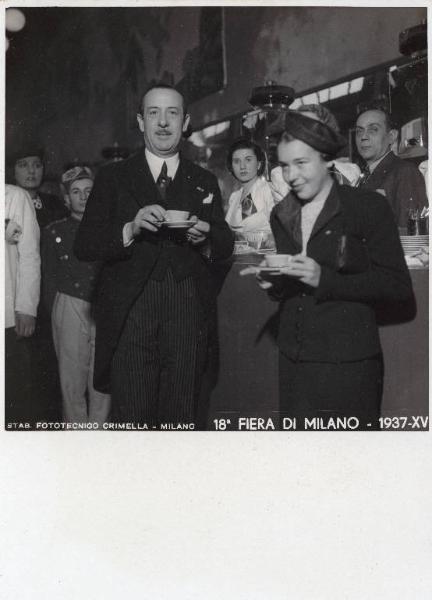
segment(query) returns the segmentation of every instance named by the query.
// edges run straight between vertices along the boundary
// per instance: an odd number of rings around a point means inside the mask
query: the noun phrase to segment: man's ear
[[[144,121],[143,116],[139,113],[137,113],[137,120],[139,128],[142,133],[144,132]]]
[[[69,194],[65,193],[64,196],[64,203],[70,210],[71,205],[70,198]]]
[[[390,146],[393,146],[394,143],[397,142],[399,133],[397,129],[391,128],[388,133],[389,137]]]
[[[189,125],[190,121],[190,115],[188,114],[187,113],[184,117],[182,131],[185,133]]]

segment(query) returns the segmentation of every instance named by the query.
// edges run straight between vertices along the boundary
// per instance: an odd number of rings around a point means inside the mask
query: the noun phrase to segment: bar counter
[[[249,264],[259,264],[261,257],[252,255],[236,256],[227,274],[218,299],[218,329],[220,353],[217,382],[211,394],[208,415],[208,429],[213,430],[217,419],[227,419],[234,423],[240,417],[276,418],[278,414],[278,351],[275,341],[275,316],[278,304],[268,298],[268,294],[259,288],[253,275],[240,276],[239,272]],[[418,309],[415,318],[405,323],[391,324],[380,327],[380,334],[385,363],[384,390],[381,416],[407,416],[428,415],[428,269],[410,270]]]

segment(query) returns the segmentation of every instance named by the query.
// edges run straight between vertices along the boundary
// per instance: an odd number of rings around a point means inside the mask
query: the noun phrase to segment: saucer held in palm
[[[197,221],[191,220],[181,220],[176,221],[172,220],[173,221],[165,221],[161,224],[167,228],[182,229],[188,229],[193,226],[196,222]]]

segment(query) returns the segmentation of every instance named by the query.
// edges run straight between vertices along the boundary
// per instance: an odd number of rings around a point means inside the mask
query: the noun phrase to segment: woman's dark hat
[[[23,144],[10,151],[6,150],[6,161],[9,166],[14,166],[18,160],[31,156],[35,156],[39,157],[42,162],[44,158],[44,150],[39,144],[35,143],[29,143],[27,144]]]
[[[336,155],[340,150],[346,146],[346,140],[336,131],[327,125],[316,119],[307,116],[297,111],[287,111],[283,118],[274,123],[273,133],[286,131],[295,138],[302,141],[318,151],[330,155]]]

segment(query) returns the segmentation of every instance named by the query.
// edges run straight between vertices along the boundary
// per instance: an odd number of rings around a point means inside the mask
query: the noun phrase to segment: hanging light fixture
[[[250,99],[248,100],[249,104],[253,107],[256,114],[252,113],[251,118],[251,129],[254,129],[259,118],[263,121],[264,147],[267,159],[264,174],[265,178],[270,182],[269,156],[270,158],[270,133],[269,128],[275,124],[280,122],[280,129],[283,129],[284,119],[284,115],[294,101],[295,95],[294,89],[288,86],[280,85],[273,81],[266,81],[265,85],[253,88]]]
[[[256,109],[271,110],[287,110],[294,100],[295,94],[294,89],[288,86],[278,85],[273,81],[267,81],[265,85],[253,88],[251,97],[248,102]]]
[[[120,161],[128,157],[130,153],[129,149],[125,147],[121,147],[118,142],[114,142],[113,146],[106,147],[102,149],[102,156],[109,162],[115,162]]]
[[[25,16],[21,10],[10,8],[6,9],[5,22],[6,29],[11,32],[17,32],[23,29],[26,21]]]

